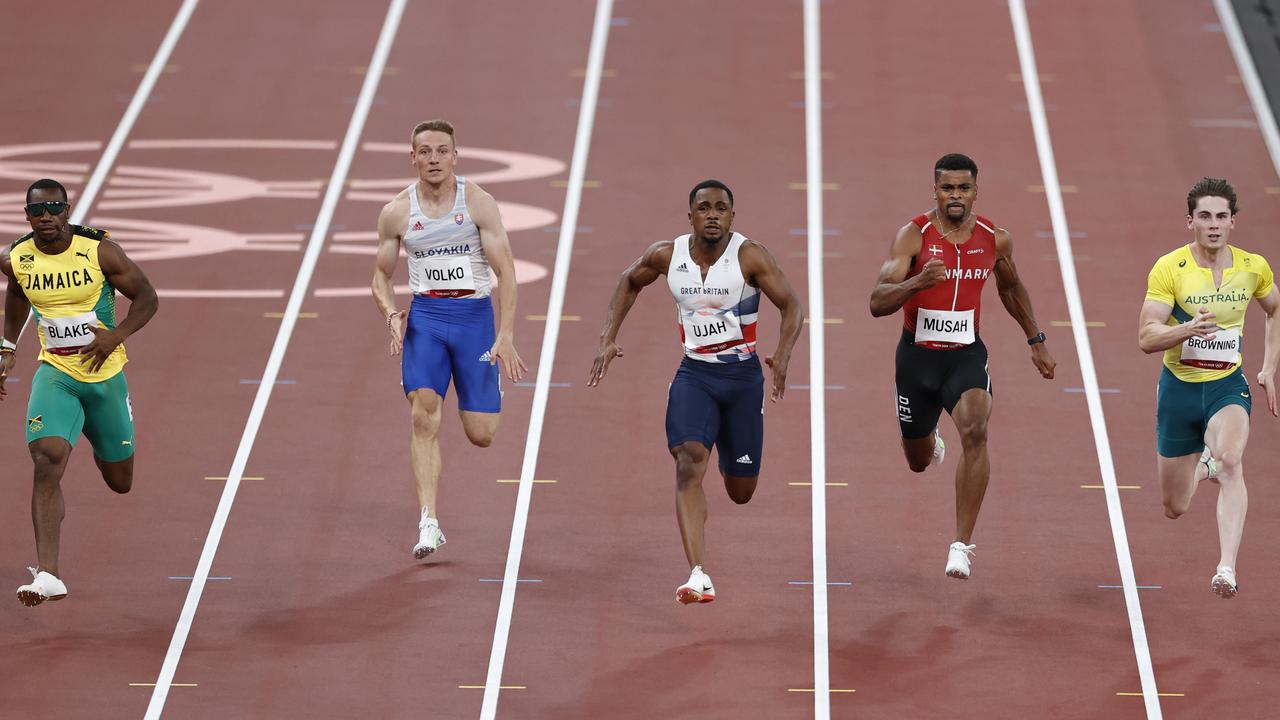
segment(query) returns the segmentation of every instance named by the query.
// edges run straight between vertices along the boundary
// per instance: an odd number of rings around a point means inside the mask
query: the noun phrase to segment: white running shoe
[[[689,581],[677,588],[676,595],[677,601],[683,604],[702,603],[708,603],[715,600],[715,590],[709,575],[705,574],[700,566],[695,566],[692,570]]]
[[[1220,597],[1225,599],[1229,599],[1236,596],[1238,592],[1238,586],[1236,580],[1234,569],[1227,566],[1218,566],[1211,582],[1211,590]]]
[[[1205,466],[1206,470],[1206,479],[1214,483],[1218,483],[1218,467],[1216,461],[1210,454],[1210,449],[1206,445],[1199,459],[1199,463]]]
[[[439,526],[437,518],[424,518],[419,525],[420,532],[418,541],[413,550],[413,558],[421,560],[431,554],[446,542],[445,537]]]
[[[971,558],[976,545],[968,545],[957,541],[950,544],[947,564],[945,572],[947,576],[963,580],[969,578]]]
[[[52,601],[63,599],[67,594],[67,588],[61,580],[50,573],[29,567],[34,579],[31,584],[20,586],[17,590],[17,597],[22,604],[29,607],[38,605],[47,600]]]
[[[935,426],[934,439],[934,446],[932,458],[930,464],[933,465],[941,465],[945,457],[945,443],[941,437],[939,429]]]

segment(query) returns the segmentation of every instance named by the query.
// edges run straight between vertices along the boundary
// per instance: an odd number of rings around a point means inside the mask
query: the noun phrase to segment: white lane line
[[[1275,118],[1240,27],[1238,19],[1230,0],[1214,0],[1214,4],[1233,56],[1251,103],[1277,176],[1280,176],[1280,137]]]
[[[804,9],[806,177],[807,187],[808,283],[810,354],[810,386],[816,388],[825,388],[825,321],[823,274],[824,242],[821,100],[820,0],[805,0]],[[810,418],[812,485],[812,538],[814,706],[815,720],[828,720],[830,713],[829,645],[826,537],[825,391],[811,392]]]
[[[368,70],[312,232],[277,335],[268,360],[204,546],[145,715],[146,720],[159,720],[183,650],[233,503],[277,378],[287,348],[345,182],[404,10],[407,0],[391,0]]]
[[[143,78],[88,181],[76,200],[68,222],[74,224],[83,224],[139,115],[148,100],[156,82],[168,61],[199,0],[185,0],[174,19]],[[29,313],[16,341],[20,341],[29,325],[32,314]]]
[[[509,547],[480,716],[481,720],[492,720],[496,714],[526,529],[534,477],[549,391],[585,174],[612,12],[613,0],[598,0],[589,51],[569,179],[567,187],[545,325]]]
[[[1070,238],[1037,70],[1029,25],[1023,0],[1008,0],[1025,92],[1029,106],[1035,139],[1072,326],[1072,332],[1080,364],[1116,553],[1148,720],[1160,720],[1162,716],[1153,668],[1140,604],[1098,384],[1072,252]]]

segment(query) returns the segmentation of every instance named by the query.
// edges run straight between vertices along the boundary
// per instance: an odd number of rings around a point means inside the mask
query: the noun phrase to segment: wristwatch
[[[1029,346],[1033,346],[1038,343],[1044,343],[1046,339],[1045,333],[1042,330],[1035,335],[1028,339],[1027,338],[1027,343]]]

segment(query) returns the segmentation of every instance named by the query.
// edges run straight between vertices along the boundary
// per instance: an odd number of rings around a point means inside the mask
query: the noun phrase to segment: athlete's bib
[[[975,310],[951,311],[930,309],[921,307],[918,311],[916,323],[915,343],[945,343],[957,345],[971,345],[975,340]]]
[[[427,258],[422,270],[421,281],[426,294],[433,297],[458,297],[474,294],[476,290],[475,278],[472,272],[470,255],[436,256]]]
[[[1227,329],[1217,328],[1212,339],[1192,337],[1182,343],[1180,359],[1181,364],[1204,369],[1218,370],[1234,367],[1239,359],[1240,345],[1240,333],[1238,328]]]
[[[742,344],[744,338],[738,317],[728,312],[720,314],[704,316],[696,314],[681,318],[686,339],[690,338],[699,353],[713,353]]]
[[[40,315],[40,324],[45,340],[45,350],[56,355],[65,355],[74,354],[93,341],[94,335],[90,328],[98,326],[98,318],[95,312],[87,312],[71,316],[54,318]]]

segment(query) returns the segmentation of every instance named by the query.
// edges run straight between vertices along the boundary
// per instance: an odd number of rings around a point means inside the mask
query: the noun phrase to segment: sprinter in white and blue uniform
[[[418,123],[411,135],[411,158],[419,179],[385,206],[379,218],[379,243],[372,293],[389,329],[391,354],[398,354],[403,347],[402,388],[411,406],[412,424],[411,461],[420,502],[419,538],[412,553],[421,560],[446,542],[436,515],[441,456],[438,438],[444,401],[450,382],[456,389],[461,420],[469,441],[486,448],[496,435],[501,407],[501,386],[498,361],[511,381],[518,381],[526,369],[513,345],[516,292],[514,261],[495,199],[477,185],[454,173],[457,155],[453,126],[442,119]],[[402,247],[409,263],[409,289],[414,294],[408,315],[398,310],[392,280]],[[496,325],[493,302],[494,274],[497,278],[499,309]]]
[[[684,357],[669,390],[666,426],[668,448],[676,463],[677,517],[691,574],[688,581],[677,588],[676,599],[683,604],[712,602],[717,596],[706,569],[704,532],[707,506],[702,484],[713,446],[729,497],[739,505],[750,501],[758,482],[763,445],[763,374],[756,353],[756,324],[761,292],[780,310],[782,317],[779,347],[766,361],[773,371],[772,401],[784,397],[788,361],[803,324],[800,302],[781,269],[764,246],[730,230],[734,216],[732,191],[720,181],[706,180],[695,186],[689,196],[689,218],[694,233],[654,244],[624,272],[612,299],[588,386],[599,385],[614,358],[623,356],[615,337],[640,291],[664,274],[677,306],[676,316]]]

